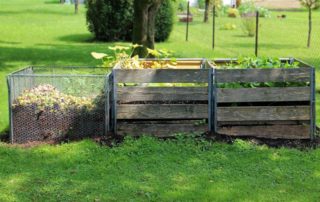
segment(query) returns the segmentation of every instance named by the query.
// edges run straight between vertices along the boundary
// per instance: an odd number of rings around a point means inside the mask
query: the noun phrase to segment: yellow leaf
[[[109,55],[106,54],[104,53],[91,52],[91,54],[93,57],[93,58],[97,59],[101,59]]]

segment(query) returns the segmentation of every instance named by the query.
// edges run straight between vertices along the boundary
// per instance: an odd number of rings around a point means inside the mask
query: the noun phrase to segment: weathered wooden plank
[[[129,70],[123,69],[114,69],[115,76],[118,83],[208,83],[208,69],[133,69]]]
[[[208,91],[207,87],[119,87],[117,90],[117,98],[120,103],[127,103],[141,101],[198,101],[208,101]]]
[[[310,121],[306,120],[307,121],[220,121],[218,124],[219,127],[230,126],[246,126],[263,125],[298,125],[309,124]]]
[[[218,102],[221,103],[247,102],[280,102],[303,101],[310,101],[310,87],[286,87],[284,88],[246,88],[232,89],[224,88],[218,89],[217,95],[218,97]]]
[[[223,127],[218,129],[218,133],[226,135],[239,137],[244,136],[248,137],[249,136],[272,139],[310,139],[309,129],[309,125],[276,125],[272,126],[241,126]]]
[[[129,135],[134,136],[149,135],[159,137],[172,137],[176,135],[181,133],[193,135],[195,134],[198,135],[202,134],[208,131],[207,125],[200,125],[196,126],[195,124],[150,124],[146,123],[142,124],[133,124],[123,123],[119,122],[118,127],[117,134],[122,136]]]
[[[310,74],[311,68],[279,68],[275,69],[269,68],[271,69],[265,68],[267,69],[216,69],[216,79],[218,83],[237,82],[306,82],[310,81]]]
[[[217,120],[220,121],[264,121],[289,120],[287,121],[294,120],[310,120],[310,106],[256,106],[254,107],[218,107],[217,114]]]
[[[185,104],[161,104],[163,105],[155,104],[122,104],[117,106],[117,119],[148,119],[152,120],[157,119],[201,119],[208,118],[208,105],[204,104],[196,104],[198,105],[190,104],[191,105]]]

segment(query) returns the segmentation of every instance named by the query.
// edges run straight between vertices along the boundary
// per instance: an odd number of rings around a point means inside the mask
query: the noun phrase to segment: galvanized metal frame
[[[310,72],[310,90],[311,94],[310,101],[310,138],[313,140],[315,136],[316,126],[315,122],[316,118],[315,103],[315,71],[314,67],[311,67]]]
[[[117,130],[117,83],[116,76],[116,72],[113,68],[111,75],[112,86],[111,103],[111,131],[114,133],[112,134],[116,134]]]
[[[206,63],[209,69],[208,78],[208,128],[210,133],[217,133],[217,118],[216,114],[217,104],[216,82],[215,76],[215,70],[208,62]]]
[[[110,98],[110,92],[112,88],[110,88],[112,85],[112,80],[110,79],[111,77],[111,73],[110,73],[106,75],[105,84],[105,116],[105,137],[110,131],[110,103],[111,105]]]
[[[13,143],[13,125],[12,108],[12,98],[11,94],[12,82],[12,78],[11,74],[7,76],[7,80],[8,92],[8,96],[9,112],[9,125],[10,129],[9,134],[10,143]]]

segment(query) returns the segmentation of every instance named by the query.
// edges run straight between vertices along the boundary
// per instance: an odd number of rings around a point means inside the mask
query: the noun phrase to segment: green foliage
[[[315,10],[320,8],[320,0],[300,0],[301,5],[307,8],[309,8]]]
[[[160,7],[155,20],[155,25],[156,23],[155,30],[155,41],[160,42],[166,41],[169,37],[171,32],[172,32],[174,21],[174,16],[175,14],[172,2],[172,0],[163,0],[163,2]]]
[[[86,16],[88,28],[90,32],[92,32],[97,40],[108,41],[132,41],[133,19],[133,0],[88,0],[86,5],[87,9]],[[165,0],[160,7],[158,13],[156,19],[155,27],[156,25],[155,38],[156,41],[164,41],[169,38],[170,34],[172,30],[174,18],[174,12],[173,5],[171,0]]]
[[[77,97],[65,94],[59,91],[52,85],[47,84],[45,85],[40,85],[34,88],[25,91],[14,101],[13,105],[13,109],[21,107],[29,107],[33,109],[37,113],[44,111],[48,111],[53,113],[57,112],[61,113],[65,112],[69,110],[92,110],[94,107],[94,102],[92,99],[84,97]]]
[[[241,3],[241,4],[238,9],[240,13],[241,16],[251,15],[257,11],[259,12],[259,17],[271,17],[271,12],[267,9],[262,7],[256,6],[255,5],[253,1],[249,1],[247,2]]]
[[[250,17],[249,16],[245,17],[241,17],[242,26],[241,26],[243,31],[246,35],[250,37],[254,37],[256,33],[256,21],[254,17]]]
[[[232,23],[227,23],[225,24],[219,29],[224,30],[234,30],[238,27],[234,24]]]
[[[239,16],[239,12],[238,9],[234,8],[230,8],[227,10],[228,16],[228,17],[232,17],[235,18]]]
[[[94,33],[96,39],[106,41],[126,41],[131,40],[132,31],[133,27],[132,25],[133,7],[133,0],[88,0],[86,5],[87,9],[86,17],[89,31]]]
[[[171,57],[171,52],[164,49],[160,50],[151,49],[147,48],[147,53],[146,58],[153,57],[157,59],[151,62],[140,60],[138,55],[132,56],[136,48],[142,47],[142,45],[135,44],[131,46],[121,46],[117,45],[113,47],[108,48],[114,52],[110,55],[103,53],[92,52],[91,54],[95,59],[102,60],[102,67],[112,68],[119,64],[119,68],[128,69],[132,69],[155,68],[175,68],[176,64],[174,57],[170,60],[162,60],[163,58],[167,58]]]
[[[282,62],[278,58],[262,57],[240,57],[235,61],[233,61],[222,66],[218,66],[218,68],[225,69],[238,69],[259,68],[295,68],[299,67],[299,62],[293,62],[291,63],[287,61],[286,62]],[[219,84],[220,89],[221,88],[246,88],[267,87],[283,87],[304,86],[308,85],[306,83],[288,82],[253,82],[249,83],[241,82],[236,82],[234,83],[229,83]]]
[[[235,61],[233,61],[223,66],[223,68],[228,68],[226,69],[233,68],[238,68],[242,69],[253,68],[296,68],[299,66],[299,62],[296,62],[296,61],[292,63],[286,62],[280,62],[282,61],[278,58],[262,57],[240,57]]]

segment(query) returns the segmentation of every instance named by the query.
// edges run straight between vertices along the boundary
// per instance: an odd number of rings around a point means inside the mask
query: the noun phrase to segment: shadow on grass
[[[317,175],[319,155],[318,151],[303,152],[295,150],[279,150],[256,147],[241,141],[231,145],[217,143],[184,141],[162,141],[149,138],[142,138],[137,140],[128,140],[118,147],[112,148],[101,147],[90,141],[85,141],[53,147],[43,146],[30,149],[22,149],[0,146],[1,164],[0,180],[4,188],[0,194],[0,200],[6,197],[15,199],[17,201],[26,200],[49,201],[53,200],[74,201],[85,199],[87,201],[100,201],[115,200],[119,201],[136,200],[156,201],[160,200],[205,201],[216,200],[220,201],[245,200],[263,200],[267,198],[271,200],[316,200],[319,196],[319,187],[314,186],[320,179]]]
[[[70,42],[83,43],[89,43],[96,42],[93,35],[88,33],[89,34],[76,34],[63,36],[58,38],[58,40],[66,42]],[[101,43],[103,43],[102,41]]]

